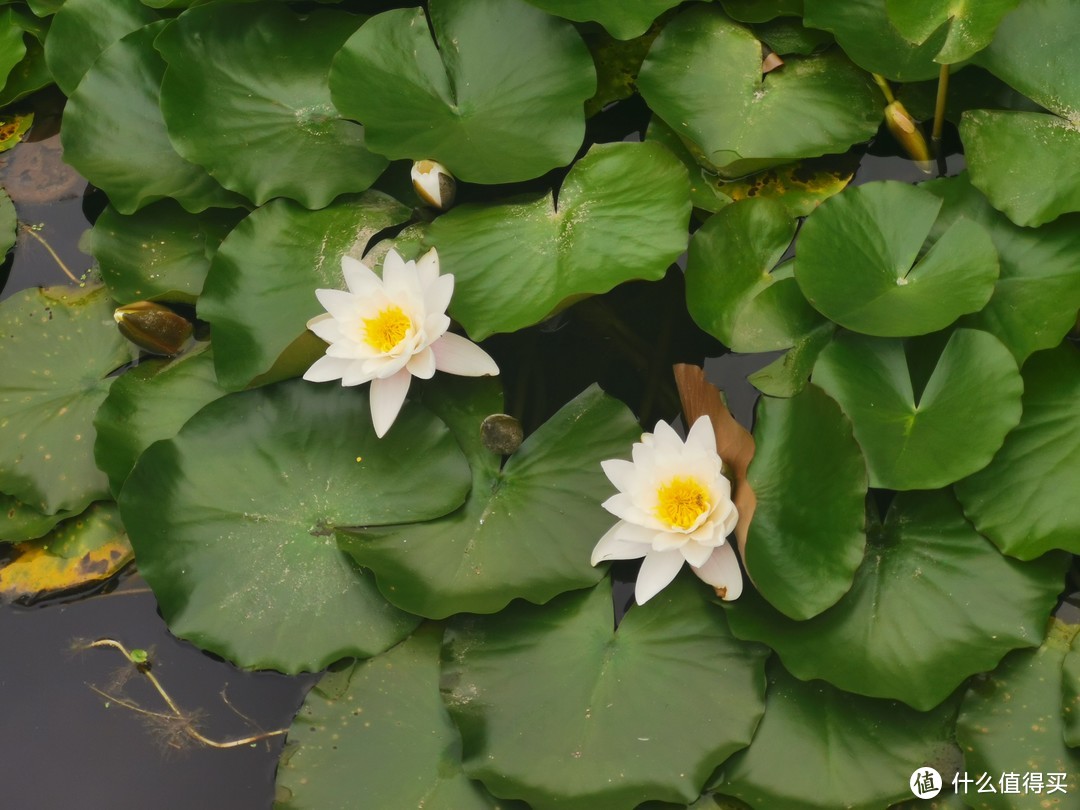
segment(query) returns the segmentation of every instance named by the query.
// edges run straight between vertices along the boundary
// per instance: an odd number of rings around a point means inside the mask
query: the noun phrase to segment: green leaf
[[[294,381],[225,397],[209,404],[187,422],[175,438],[157,442],[141,455],[120,496],[120,505],[143,575],[152,588],[172,633],[243,666],[294,672],[320,669],[344,656],[371,657],[408,635],[418,620],[395,609],[379,596],[373,580],[336,547],[334,531],[339,526],[388,524],[437,518],[460,505],[468,489],[469,468],[447,428],[425,409],[411,404],[400,413],[393,432],[380,441],[374,435],[366,391]]]
[[[756,36],[777,54],[781,56],[796,54],[805,56],[824,49],[834,42],[833,36],[828,32],[818,29],[804,27],[802,20],[789,17],[782,17],[754,25],[753,30]]]
[[[888,804],[911,796],[907,778],[918,766],[931,765],[946,773],[960,756],[951,742],[954,705],[951,701],[931,712],[918,712],[898,702],[851,695],[822,682],[804,683],[792,677],[774,662],[770,665],[765,715],[750,747],[732,758],[724,767],[721,782],[712,786],[721,792],[745,800],[755,808],[783,808],[787,810],[878,810]]]
[[[764,398],[759,401],[755,426],[756,453],[748,471],[748,484],[758,500],[748,532],[744,561],[749,574],[761,594],[782,613],[797,620],[809,619],[832,606],[850,589],[855,573],[862,560],[866,541],[864,503],[867,486],[866,466],[848,421],[835,402],[811,384],[789,399]]]
[[[210,261],[219,244],[245,213],[239,210],[210,209],[199,214],[189,214],[172,200],[162,200],[131,215],[122,214],[110,206],[102,212],[80,246],[95,257],[111,296],[122,305],[143,300],[161,300],[193,304],[201,291],[210,266]]]
[[[952,64],[967,60],[990,43],[1002,18],[1016,7],[1021,0],[982,0],[976,4],[965,0],[887,0],[886,6],[889,19],[902,36],[916,44],[923,44],[944,26],[948,33],[934,60],[943,64]]]
[[[725,12],[735,20],[754,23],[765,22],[781,16],[792,16],[801,17],[803,13],[803,0],[721,0]]]
[[[802,680],[824,679],[837,688],[863,695],[901,700],[917,709],[928,710],[938,705],[970,675],[993,669],[1007,652],[1018,647],[1038,646],[1070,561],[1065,554],[1048,555],[1033,563],[1021,563],[1004,557],[966,521],[958,503],[948,491],[900,493],[892,503],[885,524],[871,532],[868,551],[850,590],[833,608],[807,621],[792,621],[749,592],[736,602],[724,603],[732,629],[740,638],[766,643],[779,653],[787,670]]]
[[[243,200],[223,189],[205,170],[179,157],[168,137],[159,105],[159,89],[166,65],[152,45],[156,37],[170,22],[162,21],[140,28],[109,46],[90,68],[66,103],[61,133],[65,160],[96,186],[105,191],[114,209],[129,215],[152,202],[167,197],[175,198],[187,211],[198,212],[214,206],[237,207]]]
[[[933,240],[959,216],[977,222],[989,232],[999,255],[1000,275],[991,298],[982,310],[961,319],[959,324],[991,332],[1010,348],[1018,364],[1022,365],[1031,353],[1056,346],[1075,324],[1077,310],[1080,306],[1080,216],[1068,216],[1036,230],[1017,226],[991,206],[971,184],[966,173],[956,177],[933,181],[921,186],[946,201],[931,234]]]
[[[809,302],[827,317],[849,329],[876,336],[903,336],[924,334],[942,329],[964,314],[981,309],[991,297],[998,274],[998,254],[986,229],[974,222],[960,217],[923,253],[924,244],[942,206],[942,200],[925,190],[892,180],[851,188],[825,202],[810,216],[800,234],[795,277]]]
[[[978,529],[1005,553],[1021,559],[1032,559],[1058,547],[1080,554],[1080,504],[1074,496],[1080,484],[1080,405],[1080,351],[1066,343],[1062,347],[1033,355],[1023,367],[1023,414],[1018,425],[1005,439],[1004,444],[987,467],[957,484],[957,492],[966,513]],[[993,408],[991,401],[971,400],[980,403],[980,410]]]
[[[382,594],[401,609],[439,619],[460,612],[495,613],[518,597],[541,605],[563,591],[592,586],[604,572],[589,565],[590,551],[614,520],[600,505],[614,490],[599,465],[602,460],[625,457],[642,431],[628,409],[594,385],[570,402],[530,436],[506,462],[481,445],[480,424],[486,416],[503,409],[498,383],[448,380],[424,393],[423,400],[450,426],[469,460],[473,475],[472,490],[463,508],[438,520],[383,531],[370,529],[355,537],[339,535],[339,543],[361,565],[374,571]]]
[[[705,159],[731,177],[796,159],[846,151],[853,144],[870,139],[881,122],[881,98],[871,79],[836,50],[812,57],[791,56],[782,67],[762,77],[761,45],[750,30],[733,22],[712,6],[700,5],[678,14],[658,36],[639,74],[638,84],[641,94],[659,117],[703,150]]]
[[[614,37],[621,40],[629,40],[640,36],[646,32],[657,17],[679,4],[680,0],[635,0],[629,3],[624,0],[528,0],[529,3],[551,14],[578,22],[594,21],[599,23]]]
[[[463,774],[460,761],[461,740],[441,701],[439,690],[439,652],[443,629],[437,625],[422,625],[404,642],[373,659],[351,665],[346,671],[330,673],[310,691],[289,731],[288,741],[277,771],[276,804],[278,810],[324,810],[354,806],[359,797],[371,808],[421,807],[427,810],[511,810],[519,804],[497,800]]]
[[[736,352],[759,352],[790,348],[820,323],[822,318],[805,300],[793,276],[791,263],[786,263],[773,270],[793,239],[797,224],[780,202],[769,198],[755,198],[732,205],[709,219],[695,234],[691,242],[686,270],[686,290],[688,310],[698,325]]]
[[[1080,168],[1075,158],[1080,149],[1080,132],[1076,124],[1056,116],[1042,113],[1011,111],[969,110],[961,117],[960,130],[972,183],[987,196],[991,203],[1018,225],[1033,227],[1052,221],[1064,213],[1080,211]]]
[[[584,103],[596,90],[595,72],[588,51],[573,27],[519,0],[433,0],[427,5],[430,24],[422,9],[396,9],[371,17],[347,42],[334,61],[329,79],[334,102],[344,115],[364,122],[369,148],[390,158],[433,159],[442,162],[461,180],[482,183],[501,183],[530,179],[572,161],[584,138]]]
[[[67,96],[71,96],[83,77],[101,54],[111,45],[132,32],[159,19],[160,15],[137,0],[66,0],[53,17],[45,47],[46,62],[57,85]],[[121,96],[113,99],[113,103],[123,103]]]
[[[855,436],[865,455],[872,486],[897,490],[930,489],[945,486],[985,467],[1004,442],[1006,434],[1020,422],[1023,384],[1011,354],[995,337],[979,330],[961,329],[953,332],[937,360],[911,345],[906,356],[902,341],[866,337],[843,333],[820,353],[811,379],[837,401],[853,423]],[[933,371],[920,392],[908,365],[925,360]]]
[[[373,235],[408,218],[409,210],[383,193],[371,191],[344,198],[319,211],[311,211],[290,200],[274,200],[247,217],[227,236],[215,254],[198,305],[198,316],[212,324],[216,367],[220,383],[229,390],[242,389],[273,366],[292,343],[306,334],[306,321],[323,311],[314,294],[317,288],[345,288],[340,264],[343,254],[359,258]]]
[[[0,257],[4,256],[15,245],[17,237],[17,214],[9,196],[4,189],[0,187]]]
[[[161,107],[172,143],[183,157],[205,168],[224,186],[261,205],[277,195],[292,198],[311,208],[322,208],[340,194],[367,190],[389,162],[365,149],[363,127],[342,119],[331,101],[327,78],[331,60],[358,25],[361,18],[338,11],[320,10],[297,16],[280,2],[243,5],[241,16],[234,4],[212,4],[187,11],[154,42],[169,66],[161,85]]]
[[[49,86],[53,81],[45,61],[44,50],[40,39],[32,37],[28,39],[24,37],[26,55],[12,70],[7,78],[7,82],[0,87],[0,107],[4,107],[29,95],[37,90]]]
[[[747,378],[756,389],[767,396],[786,398],[798,394],[806,385],[818,356],[831,339],[837,327],[830,321],[825,321],[803,337],[788,351],[774,361]]]
[[[0,367],[5,371],[0,396],[0,491],[13,496],[34,509],[50,515],[62,510],[80,512],[92,501],[108,496],[107,479],[94,465],[93,450],[95,435],[92,419],[114,380],[106,376],[131,358],[128,345],[118,332],[112,316],[113,304],[103,288],[49,287],[22,291],[0,305]]]
[[[216,382],[212,353],[206,350],[208,343],[174,360],[155,359],[142,362],[115,382],[94,420],[97,437],[95,445],[95,459],[98,467],[108,475],[112,494],[117,495],[142,452],[157,440],[173,437],[187,420],[205,405],[228,393]]]
[[[762,714],[764,648],[732,639],[722,613],[707,597],[704,587],[683,576],[644,606],[630,608],[617,630],[613,628],[611,589],[607,579],[588,592],[567,594],[543,608],[517,603],[493,617],[462,617],[451,624],[444,643],[443,698],[462,735],[465,771],[498,795],[524,798],[535,809],[591,810],[600,807],[632,807],[649,798],[682,803],[694,801],[712,770],[750,740]]]
[[[809,27],[827,30],[833,33],[839,45],[854,62],[867,71],[880,74],[893,81],[910,82],[938,78],[941,66],[933,60],[944,44],[947,36],[947,29],[941,29],[919,46],[914,46],[903,37],[890,22],[887,12],[887,0],[805,0],[804,24]],[[883,97],[879,106],[885,106]]]
[[[38,538],[46,534],[59,522],[70,517],[75,513],[68,511],[61,511],[51,515],[46,515],[20,501],[12,496],[0,493],[0,543],[13,542],[21,542]]]
[[[1080,644],[1074,635],[1072,646],[1063,663],[1062,682],[1062,718],[1064,725],[1064,742],[1071,748],[1080,747]]]
[[[669,266],[686,248],[690,207],[685,169],[664,147],[653,143],[597,143],[568,173],[556,200],[553,193],[525,202],[460,206],[432,222],[426,242],[437,247],[443,271],[454,274],[457,283],[449,311],[476,341],[498,332],[511,332],[538,322],[581,296],[606,292],[626,280],[663,278]]]
[[[1063,662],[1080,627],[1053,620],[1041,648],[1011,653],[985,680],[975,683],[965,696],[957,722],[956,737],[965,752],[965,765],[969,775],[988,773],[995,779],[1003,773],[1037,772],[1043,775],[1044,793],[1019,796],[983,793],[975,796],[975,786],[969,786],[965,799],[980,810],[1022,810],[1056,806],[1067,807],[1072,800],[1053,801],[1062,794],[1050,795],[1045,789],[1048,773],[1062,773],[1066,793],[1070,795],[1080,791],[1077,775],[1080,771],[1080,752],[1066,746],[1063,736],[1062,704]]]
[[[23,58],[26,53],[26,47],[24,41],[24,29],[19,23],[19,18],[14,9],[9,8],[0,10],[0,87],[4,86],[10,73]]]

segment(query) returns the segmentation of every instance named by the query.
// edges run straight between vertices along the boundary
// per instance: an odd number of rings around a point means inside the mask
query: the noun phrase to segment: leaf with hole
[[[951,65],[969,59],[989,44],[1002,18],[1015,8],[1021,0],[984,0],[976,4],[966,0],[887,0],[886,7],[889,19],[902,36],[917,46],[923,44],[943,28],[948,32],[935,58],[938,63]]]

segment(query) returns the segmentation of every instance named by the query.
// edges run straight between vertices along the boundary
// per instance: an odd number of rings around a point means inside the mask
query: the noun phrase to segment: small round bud
[[[504,414],[492,414],[485,418],[481,425],[481,441],[485,448],[494,453],[509,455],[516,451],[523,442],[523,430],[519,421],[510,415]]]
[[[117,308],[114,312],[114,318],[122,335],[137,346],[150,353],[171,356],[178,354],[186,347],[193,333],[193,326],[191,322],[164,306],[148,301],[140,301]]]
[[[441,211],[446,210],[453,205],[456,194],[456,180],[446,167],[436,161],[428,160],[415,161],[411,170],[411,177],[414,188],[422,200],[427,204]]]

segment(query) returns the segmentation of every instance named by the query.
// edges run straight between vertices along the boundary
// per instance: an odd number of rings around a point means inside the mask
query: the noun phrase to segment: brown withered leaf
[[[754,437],[734,419],[726,405],[720,390],[706,380],[704,370],[698,366],[686,364],[676,364],[673,369],[684,413],[689,425],[702,415],[710,416],[716,437],[717,452],[730,469],[733,481],[733,500],[739,513],[739,519],[735,531],[740,554],[744,556],[747,531],[756,506],[756,497],[747,481],[747,470],[755,452]]]

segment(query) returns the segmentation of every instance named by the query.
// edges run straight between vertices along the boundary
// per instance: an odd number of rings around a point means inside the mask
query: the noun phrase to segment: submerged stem
[[[945,114],[950,74],[950,65],[942,65],[940,69],[931,141],[935,155],[940,156],[940,144]]]
[[[885,78],[879,74],[873,73],[872,75],[874,80],[882,91],[885,97],[887,103],[892,104],[895,100],[895,99],[890,86]]]
[[[24,223],[20,223],[21,229],[40,243],[50,255],[65,274],[74,282],[78,284],[80,281],[70,270],[49,243],[32,228]]]

